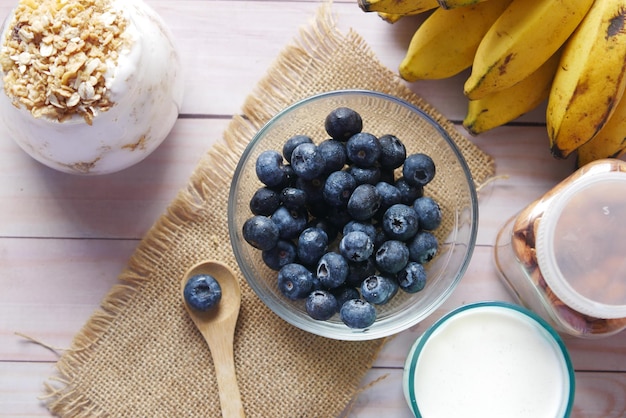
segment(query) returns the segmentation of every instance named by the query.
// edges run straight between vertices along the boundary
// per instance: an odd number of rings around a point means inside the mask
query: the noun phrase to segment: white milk
[[[416,415],[428,418],[444,417],[517,418],[556,418],[566,416],[574,384],[570,382],[569,359],[552,335],[538,322],[518,309],[499,304],[478,304],[471,308],[462,308],[433,328],[432,334],[426,333],[423,337],[424,343],[418,340],[411,351],[405,369],[405,395]]]

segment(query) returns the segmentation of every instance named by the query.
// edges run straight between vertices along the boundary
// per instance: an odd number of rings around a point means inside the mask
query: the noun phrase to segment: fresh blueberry
[[[375,185],[380,180],[381,176],[381,172],[379,167],[375,166],[367,167],[368,168],[351,165],[348,170],[354,177],[358,185],[363,184],[371,184]]]
[[[399,287],[396,280],[382,275],[372,275],[364,280],[361,285],[361,295],[366,301],[373,304],[380,305],[387,303],[397,292]]]
[[[307,196],[305,191],[301,189],[294,187],[286,187],[280,192],[279,196],[279,200],[286,208],[291,209],[298,209],[305,208],[307,200]]]
[[[348,275],[346,279],[346,285],[357,287],[360,287],[361,283],[368,277],[376,273],[376,266],[372,256],[366,260],[359,262],[348,262],[349,270]]]
[[[323,218],[313,218],[307,225],[307,227],[311,227],[318,228],[324,231],[328,238],[329,243],[333,242],[337,237],[339,231],[338,228],[331,224],[327,219]]]
[[[346,235],[351,232],[355,231],[359,231],[364,232],[368,235],[373,243],[375,239],[377,232],[376,226],[369,222],[361,222],[353,220],[347,223],[342,230],[342,234]]]
[[[424,195],[423,197],[416,199],[413,205],[414,209],[418,215],[420,227],[423,229],[432,231],[436,229],[440,226],[442,219],[442,212],[438,203],[432,198]]]
[[[316,178],[311,180],[307,180],[297,177],[295,183],[295,187],[305,192],[306,198],[306,204],[313,204],[321,202],[323,198],[324,179],[320,178]]]
[[[323,192],[324,201],[333,206],[342,207],[347,206],[349,199],[357,185],[353,176],[349,173],[345,171],[336,171],[331,173],[330,173],[325,182]]]
[[[186,303],[195,310],[202,311],[208,311],[219,303],[221,299],[222,293],[221,287],[217,281],[213,276],[206,274],[198,274],[189,278],[186,283],[183,292]]]
[[[378,160],[381,154],[381,147],[377,137],[367,132],[361,132],[350,137],[346,144],[347,159],[359,167],[372,167]]]
[[[404,177],[401,177],[395,181],[395,187],[400,191],[401,197],[401,203],[408,205],[413,205],[414,201],[423,195],[423,187],[409,184]]]
[[[306,209],[294,209],[290,210],[283,206],[281,206],[272,214],[271,219],[278,228],[280,239],[296,239],[305,228],[308,222],[308,213]]]
[[[283,266],[278,273],[278,288],[288,299],[295,300],[304,298],[312,291],[314,284],[314,276],[307,268],[300,264],[294,263]]]
[[[313,140],[309,136],[305,135],[295,135],[289,138],[284,144],[282,150],[282,154],[285,159],[288,163],[291,163],[291,158],[293,150],[299,145],[303,143],[313,143]]]
[[[302,232],[298,238],[297,255],[300,262],[306,265],[315,265],[318,261],[326,252],[328,248],[328,236],[322,229],[309,227]]]
[[[356,187],[353,192],[348,201],[347,208],[350,215],[356,220],[367,220],[372,218],[376,213],[380,207],[381,203],[381,197],[375,186],[370,184],[363,184]]]
[[[330,223],[337,228],[341,230],[347,223],[353,220],[350,214],[346,208],[338,207],[329,207],[329,212],[328,210],[327,218]]]
[[[311,180],[322,175],[325,167],[325,162],[316,145],[312,143],[302,143],[294,149],[291,155],[291,166],[297,176],[306,180]]]
[[[328,291],[324,290],[314,290],[307,296],[305,303],[305,308],[310,317],[316,320],[329,320],[338,310],[338,302],[334,295]]]
[[[406,158],[406,149],[404,145],[396,136],[388,134],[389,135],[384,135],[379,138],[379,142],[381,146],[381,155],[379,160],[381,167],[389,169],[395,169],[402,166]]]
[[[396,240],[389,240],[384,242],[376,252],[375,255],[376,264],[381,272],[392,274],[397,273],[405,267],[409,261],[409,250],[407,246],[404,242]]]
[[[262,250],[268,250],[274,247],[277,243],[279,239],[279,227],[268,217],[259,215],[255,215],[245,221],[242,230],[243,237],[252,247]]]
[[[285,184],[288,180],[288,172],[285,170],[281,154],[276,151],[270,150],[266,150],[259,155],[256,161],[255,166],[256,174],[259,180],[267,186],[273,188]]]
[[[405,241],[415,236],[419,228],[418,217],[414,209],[410,206],[403,204],[397,204],[390,207],[384,214],[381,221],[382,228],[387,236],[392,239],[403,241]]]
[[[344,324],[350,328],[357,329],[365,329],[372,325],[376,319],[376,311],[373,305],[362,299],[352,299],[343,304],[340,309],[340,317]]]
[[[346,260],[342,255],[335,252],[328,252],[319,259],[316,272],[317,277],[325,288],[330,289],[338,287],[344,284],[348,273],[348,265]]]
[[[378,213],[382,215],[387,209],[395,204],[402,203],[402,196],[400,190],[392,184],[385,182],[380,182],[375,185],[378,192],[381,197],[381,204]]]
[[[325,162],[325,166],[324,173],[328,174],[332,172],[342,170],[347,162],[347,157],[345,143],[333,139],[329,139],[321,142],[318,146],[318,151],[322,156]]]
[[[417,153],[408,156],[405,161],[402,170],[403,176],[409,184],[416,186],[424,186],[430,182],[434,178],[436,171],[434,162],[430,156],[422,153]]]
[[[356,299],[360,298],[360,294],[356,288],[349,286],[341,286],[330,291],[335,297],[337,301],[337,308],[338,312],[342,305],[349,300]]]
[[[275,191],[267,187],[263,187],[256,190],[249,203],[250,209],[253,214],[256,215],[270,216],[280,205],[280,201],[279,194]]]
[[[286,240],[279,240],[275,246],[268,250],[262,251],[262,259],[267,266],[273,270],[278,271],[284,266],[296,261],[297,253],[297,248],[293,242]]]
[[[355,134],[361,132],[363,126],[363,122],[360,114],[352,109],[345,107],[339,107],[329,113],[325,119],[324,127],[326,131],[333,139],[341,141],[346,141]]]
[[[424,264],[433,259],[437,253],[438,249],[438,242],[435,236],[430,231],[420,230],[408,244],[411,260],[419,263]]]
[[[421,291],[425,287],[427,276],[425,268],[422,264],[415,262],[409,262],[406,267],[397,274],[397,279],[399,288],[408,293],[415,293]]]
[[[339,248],[342,255],[350,262],[360,262],[365,261],[373,254],[373,243],[368,234],[360,231],[353,231],[343,236],[339,244]]]

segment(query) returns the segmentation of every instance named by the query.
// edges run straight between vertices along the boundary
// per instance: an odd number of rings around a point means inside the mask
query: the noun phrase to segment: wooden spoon
[[[208,344],[214,363],[219,390],[219,395],[223,418],[245,417],[235,371],[233,345],[235,328],[240,308],[241,298],[241,292],[237,278],[230,268],[218,262],[205,261],[192,266],[185,274],[181,282],[181,295],[189,278],[197,274],[207,274],[213,276],[220,285],[222,292],[222,296],[218,305],[205,312],[196,310],[186,304],[183,293],[183,302],[188,313]]]

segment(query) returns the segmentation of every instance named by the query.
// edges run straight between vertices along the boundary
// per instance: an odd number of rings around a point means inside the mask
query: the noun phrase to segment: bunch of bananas
[[[449,78],[471,67],[463,92],[468,99],[468,108],[463,124],[471,134],[476,135],[511,121],[547,101],[546,121],[551,153],[558,158],[565,158],[574,153],[580,166],[597,159],[621,155],[626,149],[626,0],[357,0],[361,9],[367,12],[375,12],[392,24],[404,16],[428,13],[413,35],[406,54],[399,66],[399,76],[408,81]]]

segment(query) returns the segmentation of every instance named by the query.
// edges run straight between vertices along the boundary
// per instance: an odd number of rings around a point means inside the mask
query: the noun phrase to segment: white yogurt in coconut
[[[8,17],[2,35],[2,69],[9,68],[11,59],[18,69],[8,76],[8,71],[3,71],[2,86],[5,91],[0,94],[0,114],[10,136],[30,155],[44,164],[60,171],[78,174],[106,174],[126,168],[144,159],[165,139],[176,121],[182,103],[183,83],[179,58],[170,33],[161,18],[141,0],[43,1],[50,7],[75,7],[83,13],[85,7],[95,8],[94,25],[107,56],[97,58],[89,57],[73,78],[65,76],[55,65],[48,66],[50,59],[47,54],[67,55],[68,48],[76,48],[69,43],[80,44],[81,34],[85,33],[85,28],[73,29],[72,23],[64,22],[69,39],[64,50],[55,49],[40,39],[30,62],[8,46],[26,41],[44,25],[53,25],[58,12],[43,13],[49,17],[33,19],[29,24],[23,24],[32,1],[22,0],[13,15]],[[57,77],[68,81],[62,92],[44,91],[45,101],[32,106],[27,97],[20,97],[19,78],[31,75],[37,65],[44,67],[44,75],[50,76],[57,70]],[[116,40],[120,45],[111,51],[111,23],[117,28],[124,27]],[[77,19],[75,23],[80,26],[85,21]]]
[[[486,303],[461,308],[439,321],[415,343],[405,365],[404,394],[415,416],[427,418],[452,417],[477,418],[561,418],[569,415],[573,401],[574,383],[570,360],[557,334],[545,323],[525,309],[506,304]]]

